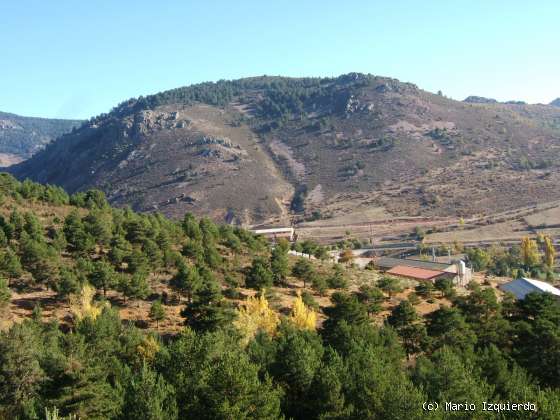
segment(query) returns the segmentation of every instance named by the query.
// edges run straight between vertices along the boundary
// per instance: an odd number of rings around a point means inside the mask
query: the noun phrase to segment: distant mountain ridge
[[[554,100],[549,104],[553,106],[560,107],[560,98],[558,98]]]
[[[439,216],[490,213],[533,203],[541,198],[559,199],[560,165],[560,109],[547,105],[508,104],[478,100],[462,102],[424,91],[413,84],[379,76],[352,73],[333,78],[291,78],[266,76],[193,85],[125,101],[106,114],[90,119],[74,132],[63,136],[29,160],[10,170],[18,177],[62,185],[71,192],[95,187],[103,189],[113,204],[130,206],[139,211],[160,211],[178,218],[188,211],[235,223],[289,222],[291,218],[321,218],[362,211],[366,208],[379,207],[390,214]]]
[[[80,125],[82,121],[76,120],[55,119],[27,117],[5,112],[0,112],[0,154],[10,154],[18,156],[24,159],[29,157],[42,148],[48,143],[63,134],[69,132]]]

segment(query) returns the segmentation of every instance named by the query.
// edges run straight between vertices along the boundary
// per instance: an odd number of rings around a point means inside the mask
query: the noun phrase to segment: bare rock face
[[[345,108],[345,112],[347,115],[360,112],[370,112],[374,111],[375,107],[374,103],[368,103],[360,100],[351,95],[346,104]]]

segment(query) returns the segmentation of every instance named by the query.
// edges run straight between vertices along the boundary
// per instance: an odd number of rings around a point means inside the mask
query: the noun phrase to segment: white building
[[[284,238],[290,241],[295,241],[295,231],[293,227],[280,227],[278,228],[256,229],[252,230],[253,233],[264,236],[268,239],[276,242],[279,238]]]
[[[560,299],[560,289],[553,286],[548,283],[542,281],[526,278],[520,278],[501,285],[498,287],[503,291],[512,293],[518,299],[523,299],[527,294],[532,292],[543,293],[550,293],[554,295]]]

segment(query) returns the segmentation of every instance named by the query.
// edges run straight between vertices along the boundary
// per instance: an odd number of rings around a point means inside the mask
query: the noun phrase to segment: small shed
[[[553,286],[548,283],[542,281],[526,278],[520,278],[501,285],[498,287],[503,291],[512,293],[518,299],[524,299],[527,294],[532,292],[543,293],[550,293],[560,299],[560,289]]]

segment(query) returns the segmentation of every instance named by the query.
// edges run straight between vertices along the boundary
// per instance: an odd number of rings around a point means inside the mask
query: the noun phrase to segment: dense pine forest
[[[400,301],[380,323],[381,306],[400,288],[394,279],[381,277],[351,288],[348,268],[325,261],[325,249],[310,242],[298,246],[318,257],[312,261],[288,255],[289,243],[280,242],[272,249],[266,241],[245,230],[188,215],[176,222],[157,214],[145,214],[109,207],[103,193],[95,190],[69,195],[57,187],[17,181],[7,174],[0,175],[0,314],[7,319],[15,295],[29,290],[50,291],[54,305],[67,305],[68,315],[60,319],[46,315],[38,304],[29,316],[7,325],[0,334],[0,419],[322,419],[525,418],[560,419],[560,303],[548,294],[531,294],[522,301],[498,297],[493,289],[475,284],[468,294],[455,294],[450,284],[438,284],[438,291],[419,284],[415,297]],[[150,304],[148,325],[121,319],[117,307],[145,304]],[[537,411],[482,412],[483,402],[533,403]],[[414,309],[418,299],[444,294],[449,303],[423,317]],[[284,289],[293,295],[290,311],[276,310],[273,289]],[[163,327],[172,308],[177,308],[184,326],[176,331]],[[477,411],[443,411],[444,402],[477,404]],[[439,410],[425,411],[425,402],[439,403]],[[329,299],[329,305],[319,306],[313,296]]]

